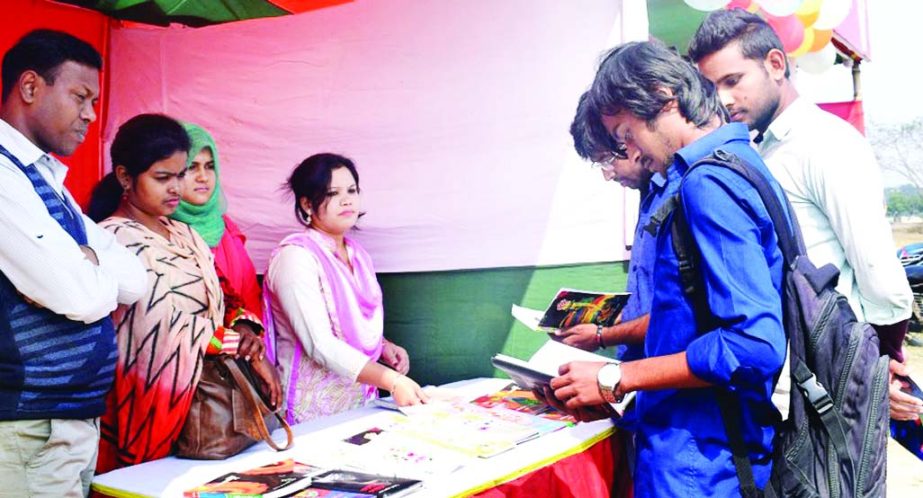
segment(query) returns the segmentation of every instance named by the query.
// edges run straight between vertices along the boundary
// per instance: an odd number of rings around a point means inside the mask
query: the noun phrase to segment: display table
[[[476,459],[455,472],[429,480],[412,497],[446,497],[478,495],[488,497],[540,496],[609,497],[617,469],[624,467],[617,438],[610,438],[614,430],[611,421],[603,420],[569,427],[521,444],[511,451],[486,459]],[[275,462],[285,458],[304,460],[306,455],[312,455],[315,460],[321,449],[307,444],[321,431],[379,413],[382,408],[366,407],[294,426],[295,444],[289,451],[275,452],[261,443],[230,459],[219,461],[188,460],[171,457],[113,471],[96,477],[91,485],[94,491],[104,496],[121,497],[181,497],[184,491],[228,473]],[[444,387],[471,398],[498,391],[510,382],[505,379],[477,379],[450,384]],[[282,436],[277,430],[277,440]]]

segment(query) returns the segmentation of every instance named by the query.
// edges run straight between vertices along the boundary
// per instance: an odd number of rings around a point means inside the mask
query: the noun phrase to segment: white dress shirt
[[[136,256],[118,243],[112,234],[102,229],[84,215],[64,187],[67,167],[51,155],[45,153],[9,124],[0,119],[0,144],[25,165],[34,164],[41,175],[56,192],[68,200],[75,211],[81,215],[86,226],[88,245],[97,255],[99,267],[89,261],[73,238],[53,219],[26,175],[5,156],[0,155],[0,263],[0,269],[20,293],[47,309],[76,321],[91,323],[111,313],[119,303],[132,304],[144,295],[147,285],[146,270]]]
[[[908,318],[912,311],[912,295],[904,272],[896,254],[891,229],[885,217],[885,205],[880,170],[869,143],[852,125],[799,97],[771,123],[758,148],[770,170],[787,194],[802,231],[808,255],[817,267],[832,262],[840,271],[838,291],[847,297],[851,306],[859,319],[878,325],[889,325]]]

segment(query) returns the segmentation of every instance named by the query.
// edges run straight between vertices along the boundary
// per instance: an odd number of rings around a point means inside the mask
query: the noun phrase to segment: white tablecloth
[[[291,449],[284,452],[274,452],[263,442],[234,457],[220,461],[204,461],[180,459],[171,457],[113,471],[96,477],[93,482],[93,490],[115,497],[181,497],[184,490],[193,488],[227,473],[251,468],[289,458],[297,461],[316,460],[317,452],[323,450],[307,444],[319,431],[379,413],[382,408],[366,407],[294,426],[295,443]],[[514,479],[529,472],[586,449],[612,433],[612,423],[608,419],[590,423],[581,423],[518,445],[515,449],[488,459],[473,458],[469,464],[451,474],[424,482],[423,488],[412,494],[413,498],[466,496]],[[473,379],[443,386],[456,391],[459,395],[471,398],[498,391],[510,382],[506,379]],[[284,436],[278,430],[275,435],[278,441]]]

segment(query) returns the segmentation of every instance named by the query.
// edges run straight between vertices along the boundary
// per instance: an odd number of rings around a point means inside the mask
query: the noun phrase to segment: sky
[[[868,0],[870,41],[872,54],[871,60],[861,65],[862,90],[867,122],[891,124],[909,121],[923,115],[923,100],[920,96],[923,85],[919,79],[923,74],[923,65],[919,59],[918,40],[921,20],[923,16],[923,2],[896,0]]]
[[[861,63],[860,68],[861,90],[867,131],[879,125],[891,125],[909,122],[923,115],[923,64],[918,58],[915,38],[919,36],[919,20],[923,18],[923,2],[899,0],[867,0],[869,21],[870,59]],[[829,102],[848,101],[853,99],[853,89],[851,69],[842,65],[836,65],[818,77],[799,70],[793,79],[801,95],[815,102]],[[906,179],[890,171],[882,170],[882,179],[886,187],[896,187],[907,183]]]

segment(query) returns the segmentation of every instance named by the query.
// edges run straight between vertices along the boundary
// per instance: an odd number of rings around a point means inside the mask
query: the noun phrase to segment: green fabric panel
[[[194,25],[200,25],[256,18],[287,15],[288,12],[265,0],[95,0],[64,0],[70,3],[82,4],[118,18],[163,25],[169,22],[178,22]]]
[[[625,288],[627,262],[536,268],[511,268],[442,272],[378,274],[384,295],[386,337],[407,349],[411,358],[411,376],[422,385],[444,383],[468,378],[498,376],[489,359],[498,352],[526,359],[534,353],[546,339],[546,335],[531,331],[514,320],[510,314],[510,308],[513,303],[543,310],[559,288],[565,287],[589,290],[621,291]]]
[[[692,38],[696,30],[708,13],[691,8],[681,0],[648,0],[647,4],[650,36],[661,40],[668,46],[675,47],[682,56],[686,54],[689,42]]]

